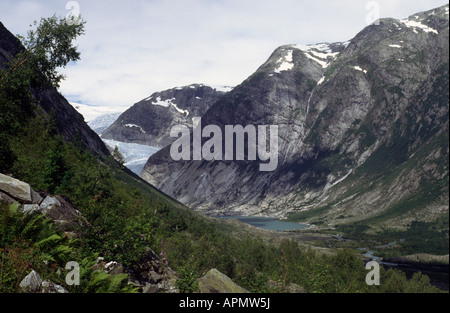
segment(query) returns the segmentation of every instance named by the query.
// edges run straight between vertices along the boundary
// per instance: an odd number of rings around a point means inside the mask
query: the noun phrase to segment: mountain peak
[[[113,124],[101,134],[103,139],[111,139],[123,142],[132,143],[137,143],[161,148],[174,141],[169,135],[172,125],[179,124],[192,126],[192,117],[201,116],[218,100],[227,93],[225,90],[231,90],[233,87],[215,86],[210,86],[198,83],[180,87],[177,87],[154,93],[150,96],[138,102],[121,114]]]
[[[417,14],[403,20],[388,18],[366,27],[349,41],[342,43],[292,44],[279,47],[256,72],[211,107],[202,118],[202,125],[271,125],[278,126],[278,167],[274,172],[264,173],[258,171],[259,161],[176,161],[172,160],[167,146],[149,159],[141,174],[143,178],[190,207],[208,214],[232,214],[278,216],[308,212],[305,216],[325,227],[348,223],[360,222],[369,227],[379,227],[363,221],[369,217],[383,222],[384,226],[405,228],[419,211],[422,221],[442,218],[441,212],[448,212],[448,200],[430,197],[425,191],[434,186],[435,195],[447,195],[448,161],[448,6]],[[413,210],[409,201],[422,199]]]

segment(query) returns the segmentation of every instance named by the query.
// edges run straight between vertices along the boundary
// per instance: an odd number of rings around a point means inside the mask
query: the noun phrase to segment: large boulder
[[[55,197],[50,196],[46,196],[42,202],[40,206],[42,215],[43,214],[46,214],[55,210],[59,207],[61,206],[61,202]]]
[[[33,190],[28,183],[23,182],[19,180],[0,173],[0,202],[7,204],[18,203],[22,212],[27,214],[31,214],[35,212],[42,214],[54,221],[57,226],[60,230],[73,237],[77,237],[79,228],[88,224],[88,222],[70,201],[67,197],[58,195],[54,196],[48,195],[43,192],[42,194],[45,198],[44,200],[41,195]]]
[[[32,270],[20,283],[19,285],[23,291],[29,293],[38,292],[40,289],[42,282],[42,280],[39,274],[34,270]]]
[[[68,199],[64,197],[59,195],[53,196],[48,195],[42,202],[39,207],[42,214],[44,214],[49,218],[53,220],[59,229],[63,231],[68,235],[76,237],[79,235],[78,232],[79,228],[88,224],[87,220],[83,216]]]
[[[33,193],[30,185],[17,179],[11,177],[0,173],[0,191],[9,195],[13,198],[23,203],[29,204],[33,203]]]
[[[0,203],[3,203],[7,205],[15,202],[17,201],[10,196],[0,191]]]
[[[216,269],[210,269],[204,276],[199,279],[198,286],[200,293],[249,293],[249,291],[241,287],[235,283],[227,276]]]
[[[67,293],[68,291],[63,287],[52,282],[47,280],[43,281],[38,273],[33,269],[19,284],[23,292],[28,293]]]

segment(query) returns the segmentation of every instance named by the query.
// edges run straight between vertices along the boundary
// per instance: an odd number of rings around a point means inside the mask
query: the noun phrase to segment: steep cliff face
[[[278,48],[254,74],[211,107],[202,118],[202,128],[213,123],[224,129],[224,125],[278,125],[278,168],[271,172],[259,172],[259,161],[174,161],[170,155],[170,146],[164,148],[149,159],[140,176],[165,192],[196,210],[212,214],[236,214],[286,216],[291,213],[308,212],[309,220],[331,225],[369,219],[389,225],[402,227],[414,220],[433,221],[448,211],[448,62],[449,58],[448,37],[449,5],[416,14],[404,20],[382,19],[378,25],[368,26],[349,42],[311,45],[288,45]]]
[[[49,116],[52,111],[55,116],[56,129],[63,138],[68,141],[77,140],[87,149],[98,155],[103,156],[109,155],[109,151],[98,136],[85,122],[82,115],[78,113],[58,91],[55,87],[47,90],[37,89],[33,90],[33,95],[38,106],[42,108],[45,113]],[[4,69],[6,63],[19,52],[23,49],[19,40],[5,28],[0,21],[0,69]]]
[[[111,139],[122,142],[143,144],[159,148],[161,148],[171,143],[176,139],[170,137],[170,129],[175,125],[181,125],[192,126],[192,117],[202,116],[208,109],[226,93],[223,89],[208,86],[200,84],[193,84],[188,86],[179,87],[159,92],[156,92],[149,97],[135,104],[127,110],[108,128],[102,134],[102,138],[107,139]]]

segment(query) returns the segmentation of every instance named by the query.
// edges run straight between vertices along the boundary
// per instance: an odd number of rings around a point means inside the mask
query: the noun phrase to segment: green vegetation
[[[362,122],[359,127],[355,133],[357,135],[362,136],[361,145],[363,147],[369,147],[375,143],[376,142],[376,138],[370,130],[365,122]],[[356,122],[355,124],[359,123],[358,122],[358,120],[354,122]]]
[[[62,78],[55,69],[79,58],[79,54],[71,48],[71,41],[83,32],[83,24],[69,28],[63,21],[54,17],[42,20],[37,30],[30,33],[26,50],[14,59],[6,70],[0,71],[0,135],[1,140],[0,170],[12,173],[17,178],[29,183],[34,189],[67,196],[88,221],[88,225],[77,230],[82,236],[72,240],[56,229],[54,224],[41,215],[20,213],[17,203],[10,205],[0,204],[0,292],[19,292],[19,282],[33,269],[40,273],[41,277],[62,285],[71,292],[136,292],[135,286],[127,284],[127,274],[112,275],[92,269],[98,257],[119,262],[126,266],[138,264],[145,258],[150,247],[156,254],[163,255],[168,264],[179,273],[178,288],[184,292],[196,292],[196,279],[211,268],[216,268],[245,288],[253,292],[286,292],[292,283],[301,286],[308,292],[437,292],[421,274],[408,281],[400,271],[381,271],[381,286],[369,286],[364,282],[367,271],[362,260],[351,250],[343,250],[334,255],[323,255],[311,249],[306,250],[294,241],[284,240],[278,245],[265,242],[260,238],[249,235],[237,237],[231,234],[228,227],[211,221],[189,210],[179,203],[161,193],[132,174],[112,158],[100,159],[82,149],[78,142],[65,142],[54,129],[54,116],[47,117],[38,109],[29,92],[30,87],[43,88],[57,85]],[[64,264],[75,259],[81,266],[80,286],[65,286]],[[415,225],[419,231],[423,225]]]
[[[36,190],[48,187],[48,177],[64,177],[54,184],[54,190],[69,197],[91,224],[81,229],[83,237],[75,241],[67,238],[53,229],[52,224],[41,216],[37,216],[40,231],[19,231],[22,219],[32,217],[16,215],[15,220],[9,219],[9,211],[2,211],[2,225],[11,225],[10,231],[2,231],[1,245],[3,262],[2,273],[16,273],[4,276],[2,292],[17,291],[17,284],[31,269],[36,269],[42,277],[64,285],[64,275],[57,276],[57,268],[61,268],[69,260],[78,260],[84,270],[81,280],[85,284],[66,288],[72,292],[136,291],[133,287],[123,285],[127,277],[102,274],[90,270],[98,256],[118,261],[127,266],[138,263],[145,256],[147,247],[151,248],[159,255],[163,250],[169,264],[180,276],[177,285],[183,292],[194,292],[197,288],[195,280],[210,268],[217,268],[245,288],[253,292],[286,292],[288,284],[297,284],[309,292],[389,292],[381,286],[367,286],[364,279],[367,272],[361,259],[354,252],[346,251],[334,256],[325,256],[310,250],[306,251],[293,241],[284,240],[279,246],[266,243],[259,238],[245,237],[238,238],[231,235],[228,228],[212,222],[188,210],[178,203],[163,195],[145,183],[129,175],[111,159],[103,162],[71,143],[65,143],[55,135],[49,135],[48,124],[41,118],[35,117],[15,139],[12,146],[18,159],[13,168],[16,177],[30,182]],[[55,171],[53,167],[44,166],[51,157],[58,142],[59,146],[58,157],[61,171]],[[400,279],[405,288],[412,288],[404,276],[384,273],[387,279]],[[16,253],[21,253],[23,262],[16,261]],[[428,285],[426,291],[437,291]],[[51,261],[44,267],[42,260]]]
[[[384,229],[373,234],[364,232],[369,229],[370,224],[365,221],[337,226],[337,231],[343,234],[347,237],[355,241],[352,247],[365,246],[372,250],[377,250],[377,255],[383,257],[387,257],[407,255],[418,253],[425,253],[437,255],[441,255],[444,251],[448,251],[449,247],[449,238],[448,229],[445,228],[448,223],[448,213],[439,219],[433,222],[420,222],[414,221],[408,225],[408,229],[404,230],[394,230]],[[396,242],[395,249],[387,248],[383,250],[378,247],[392,242]]]
[[[109,173],[105,168],[103,173],[97,160],[80,151],[77,154],[85,161],[79,163],[76,172],[73,164],[65,164],[76,174],[71,177],[70,189],[61,185],[56,187],[69,195],[89,221],[92,227],[85,229],[85,236],[76,242],[68,242],[66,246],[73,250],[71,254],[61,256],[50,251],[67,251],[50,245],[39,253],[50,254],[54,260],[59,259],[59,266],[69,259],[82,259],[86,269],[90,268],[97,255],[129,265],[139,261],[148,246],[158,253],[164,249],[170,266],[179,272],[178,288],[186,292],[196,291],[195,279],[210,268],[216,268],[228,275],[244,287],[254,292],[282,292],[289,283],[296,283],[311,292],[363,292],[390,291],[383,289],[371,288],[365,284],[364,279],[367,272],[362,261],[348,250],[334,257],[325,257],[310,250],[305,252],[293,241],[283,241],[279,247],[267,244],[256,238],[235,238],[221,230],[219,226],[183,209],[172,201],[161,196],[139,181],[127,177],[130,181],[126,182],[125,174],[116,169]],[[17,240],[17,235],[9,235],[10,240],[1,240],[2,244],[2,257],[8,259],[15,256],[3,251],[15,251],[19,249],[27,251],[27,260],[32,260],[37,252],[27,250],[11,239]],[[98,278],[91,273],[86,273],[87,280],[85,287],[73,291],[101,291],[108,290],[109,280],[97,287]],[[57,233],[48,231],[34,239],[24,235],[25,240],[32,240],[26,247],[35,247],[34,242],[40,242]],[[15,283],[26,273],[20,274],[25,264],[12,265],[16,274]],[[41,268],[37,268],[43,276],[59,281],[53,273]],[[401,280],[403,285],[410,286],[405,277],[398,274],[392,277]],[[58,234],[49,243],[69,240]],[[269,284],[270,280],[282,282],[277,288]],[[63,155],[68,159],[74,151],[67,145],[68,153]],[[84,183],[90,181],[97,186],[74,183],[84,179]],[[41,226],[44,230],[51,225],[46,222]],[[34,178],[38,181],[40,176],[38,172]],[[6,272],[12,271],[9,267],[4,267]],[[11,225],[22,225],[18,222]],[[32,264],[43,264],[37,261]]]
[[[58,69],[66,66],[69,62],[79,60],[80,54],[72,43],[78,36],[84,33],[84,22],[82,21],[78,24],[68,25],[65,21],[54,16],[46,19],[41,19],[40,23],[35,22],[36,30],[29,30],[27,39],[21,37],[24,49],[11,59],[5,70],[0,71],[0,170],[7,171],[14,162],[15,157],[10,148],[9,138],[17,132],[33,113],[36,105],[32,95],[32,90],[44,89],[52,87],[58,87],[64,76],[58,73]]]
[[[193,267],[189,265],[187,265],[179,268],[177,274],[178,274],[180,278],[178,279],[176,283],[177,287],[181,293],[191,293],[197,291],[198,287],[198,278],[199,278],[197,273]]]
[[[24,214],[18,210],[18,203],[7,205],[0,203],[0,220],[1,224],[0,235],[0,293],[20,291],[19,284],[24,277],[32,270],[36,270],[43,278],[65,286],[65,272],[60,270],[68,262],[75,259],[80,261],[80,285],[66,288],[73,292],[135,292],[137,289],[131,285],[127,285],[126,275],[112,275],[92,270],[97,258],[97,254],[86,254],[80,247],[76,240],[68,238],[56,230],[53,223],[40,214]]]

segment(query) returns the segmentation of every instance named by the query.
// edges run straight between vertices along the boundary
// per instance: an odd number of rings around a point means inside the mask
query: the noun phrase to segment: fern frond
[[[65,257],[69,255],[73,252],[73,248],[67,245],[62,245],[60,244],[53,248],[49,253],[53,258],[55,260],[58,262],[64,260]]]
[[[108,287],[106,292],[111,293],[115,293],[119,291],[120,291],[121,288],[120,288],[124,280],[125,280],[129,277],[128,276],[127,274],[116,274],[111,277],[109,281]]]
[[[42,226],[41,224],[44,220],[44,216],[39,214],[25,214],[21,216],[19,226],[17,230],[17,237],[20,237],[26,239],[33,239],[38,235],[40,231]]]
[[[95,290],[99,290],[101,292],[102,288],[97,288],[102,285],[106,283],[108,279],[111,275],[104,272],[96,272],[93,274],[93,278],[89,283],[89,287],[93,287]]]
[[[53,234],[48,237],[41,240],[35,243],[34,246],[40,251],[45,251],[45,249],[48,249],[53,245],[57,243],[61,240],[61,238],[60,236],[56,234]]]

